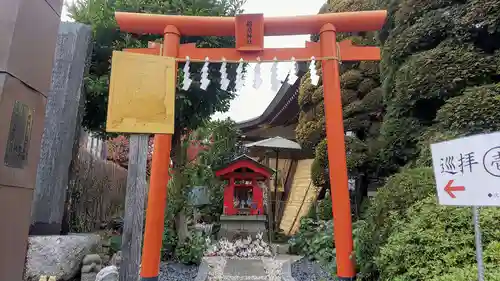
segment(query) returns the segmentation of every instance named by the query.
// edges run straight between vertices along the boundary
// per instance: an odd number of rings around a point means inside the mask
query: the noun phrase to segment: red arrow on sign
[[[445,187],[444,186],[444,191],[447,192],[450,197],[454,199],[455,198],[456,198],[455,194],[453,192],[461,191],[465,191],[465,187],[463,186],[452,186],[454,180],[449,180]]]

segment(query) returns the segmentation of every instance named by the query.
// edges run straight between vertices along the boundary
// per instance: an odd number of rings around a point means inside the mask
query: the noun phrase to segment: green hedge
[[[301,82],[299,88],[298,100],[299,106],[303,107],[312,103],[312,96],[317,87],[311,84],[310,75],[309,71],[301,78]]]
[[[313,162],[311,166],[311,178],[314,185],[318,187],[322,187],[326,186],[327,182],[329,182],[328,175],[325,170],[328,166],[327,142],[324,138],[316,147],[315,152],[315,157]]]
[[[298,231],[289,241],[292,253],[303,255],[312,260],[316,260],[324,265],[334,263],[335,255],[335,249],[333,241],[333,221],[315,220],[311,218],[302,218],[300,222],[300,226]]]
[[[485,279],[489,281],[500,281],[500,267],[497,266],[500,262],[500,242],[494,241],[485,246],[483,256],[485,264]],[[429,281],[468,281],[473,280],[477,278],[477,269],[476,265],[472,265],[461,268],[454,268],[448,271],[450,272],[431,279]]]
[[[360,227],[358,233],[356,253],[357,262],[360,268],[360,277],[364,280],[370,280],[377,277],[378,270],[373,258],[378,256],[381,247],[386,243],[389,236],[392,232],[394,219],[403,216],[407,208],[412,204],[434,193],[435,186],[432,168],[417,168],[415,169],[409,169],[394,175],[389,178],[384,186],[378,189],[376,197],[372,201],[366,212],[366,217],[364,221],[360,223]]]
[[[467,86],[488,83],[496,74],[496,66],[491,63],[494,59],[491,55],[482,54],[475,51],[472,46],[455,44],[458,42],[445,42],[434,49],[416,54],[410,57],[398,70],[395,74],[394,87],[394,98],[387,102],[394,107],[394,109],[404,112],[409,112],[416,109],[425,110],[437,110],[432,108],[417,108],[418,102],[422,100],[437,99],[445,100],[451,97],[461,94],[462,90]],[[420,112],[413,112],[414,116]]]
[[[462,268],[475,263],[474,231],[471,208],[463,207],[448,207],[437,205],[437,196],[433,195],[409,207],[404,217],[391,214],[391,219],[395,222],[395,226],[386,243],[381,248],[380,253],[375,260],[380,272],[380,280],[423,281],[448,273],[453,268]],[[481,213],[482,238],[485,245],[500,240],[500,230],[497,225],[500,218],[500,210],[496,208],[482,208]],[[495,257],[496,261],[500,257]]]
[[[466,281],[477,280],[477,268],[475,265],[471,265],[464,268],[454,268],[448,273],[434,277],[428,280],[430,281]],[[496,265],[494,266],[488,266],[485,271],[485,280],[492,281],[500,281],[500,268]]]
[[[493,84],[480,86],[466,89],[463,95],[450,99],[438,110],[436,119],[441,128],[448,130],[469,134],[489,132],[499,131],[500,129],[500,99],[500,83],[498,84]]]
[[[412,166],[419,167],[428,166],[428,167],[432,166],[432,157],[430,148],[431,144],[435,143],[449,140],[457,138],[461,136],[460,133],[449,130],[442,131],[431,128],[423,134],[417,146],[419,153],[418,157]]]

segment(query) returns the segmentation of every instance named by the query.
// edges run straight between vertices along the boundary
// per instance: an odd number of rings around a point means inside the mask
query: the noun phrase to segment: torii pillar
[[[118,12],[114,14],[121,30],[138,34],[164,34],[163,46],[152,44],[148,49],[130,49],[126,51],[145,54],[170,56],[181,60],[188,56],[193,60],[202,60],[206,57],[217,60],[237,61],[241,58],[247,61],[257,61],[257,56],[263,61],[270,61],[277,57],[277,61],[290,60],[293,56],[298,60],[307,60],[314,56],[322,60],[324,96],[328,153],[334,224],[334,237],[336,249],[337,275],[340,281],[355,280],[356,276],[353,247],[351,213],[349,197],[339,71],[339,61],[380,60],[380,50],[376,47],[363,47],[353,46],[351,41],[342,41],[337,47],[336,32],[345,32],[375,31],[381,29],[386,19],[387,11],[366,11],[362,12],[333,13],[305,16],[264,18],[262,14],[242,15],[235,17],[203,17],[141,14]],[[143,281],[158,281],[161,244],[164,223],[163,218],[166,202],[171,143],[171,135],[156,135],[146,218],[146,229],[144,238],[143,259],[141,274]],[[320,43],[307,42],[306,48],[270,49],[264,48],[264,36],[315,34],[320,33]],[[236,48],[222,48],[216,49],[198,48],[193,44],[180,44],[180,35],[189,36],[236,36]]]

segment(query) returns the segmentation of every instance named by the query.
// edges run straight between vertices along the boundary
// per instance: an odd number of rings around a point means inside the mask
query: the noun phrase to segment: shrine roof
[[[227,164],[226,163],[225,167],[216,171],[216,177],[222,177],[237,170],[241,168],[250,168],[253,172],[265,177],[269,177],[276,172],[275,170],[260,163],[256,161],[247,155],[244,154],[237,157]]]
[[[247,120],[239,122],[236,126],[244,133],[254,129],[265,124],[273,126],[284,126],[296,123],[298,119],[298,114],[300,109],[298,105],[298,91],[301,79],[308,69],[306,64],[299,63],[299,69],[297,76],[299,77],[295,83],[291,85],[286,82],[289,77],[286,77],[285,81],[282,81],[282,85],[269,105],[260,116]]]

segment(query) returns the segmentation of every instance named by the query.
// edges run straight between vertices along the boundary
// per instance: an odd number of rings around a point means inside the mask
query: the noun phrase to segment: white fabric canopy
[[[300,150],[301,146],[297,143],[293,141],[280,137],[275,137],[267,139],[247,144],[245,144],[245,147],[250,148],[254,147],[255,148],[259,147],[262,148],[267,148],[281,150]]]

